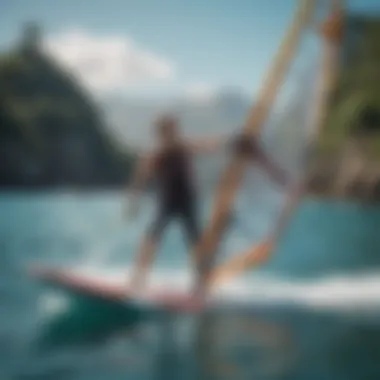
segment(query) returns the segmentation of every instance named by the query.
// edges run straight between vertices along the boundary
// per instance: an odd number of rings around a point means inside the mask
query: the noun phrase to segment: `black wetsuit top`
[[[158,213],[149,231],[150,236],[154,238],[160,238],[169,221],[174,217],[179,218],[185,227],[189,243],[194,244],[198,241],[200,232],[197,215],[196,204],[196,195],[192,170],[191,160],[192,158],[190,153],[182,144],[160,151],[156,159],[155,168],[156,184],[158,188]]]
[[[188,203],[193,200],[195,193],[191,161],[191,155],[184,146],[179,145],[165,149],[158,153],[155,166],[157,183],[160,200],[166,203],[180,206],[182,202]]]

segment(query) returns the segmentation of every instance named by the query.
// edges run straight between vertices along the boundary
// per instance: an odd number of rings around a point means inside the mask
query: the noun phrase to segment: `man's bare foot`
[[[200,307],[201,309],[206,302],[206,300],[207,296],[206,291],[203,287],[197,287],[191,292],[190,297],[187,302],[188,302],[189,306],[199,309]]]
[[[127,295],[134,297],[138,297],[139,296],[144,292],[145,288],[142,279],[138,278],[135,278],[128,282],[128,284],[126,290]]]

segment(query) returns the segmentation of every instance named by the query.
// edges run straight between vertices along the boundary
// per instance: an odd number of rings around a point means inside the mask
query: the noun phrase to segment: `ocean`
[[[380,351],[380,237],[378,233],[380,222],[380,207],[311,200],[304,201],[292,219],[288,229],[268,263],[225,285],[216,292],[224,306],[217,310],[208,310],[200,314],[184,314],[163,312],[141,313],[138,308],[127,309],[116,305],[100,305],[72,297],[41,285],[27,275],[27,267],[38,263],[68,268],[115,282],[126,281],[140,239],[153,212],[153,201],[149,198],[144,200],[141,215],[135,222],[124,219],[125,196],[117,192],[88,193],[72,192],[51,192],[47,193],[3,193],[0,197],[0,380],[48,380],[195,379],[368,380],[380,378],[378,355]],[[253,193],[240,195],[236,208],[236,217],[222,245],[219,257],[221,261],[260,240],[274,223],[281,207],[281,196],[268,192]],[[187,289],[191,283],[191,271],[180,228],[174,224],[165,236],[154,267],[149,286],[153,288]],[[203,218],[206,224],[210,201],[206,199],[202,205]]]

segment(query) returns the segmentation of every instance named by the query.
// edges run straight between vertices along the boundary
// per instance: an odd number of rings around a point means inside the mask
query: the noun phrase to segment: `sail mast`
[[[314,10],[314,0],[301,0],[294,19],[285,37],[275,58],[256,102],[251,109],[246,122],[244,130],[245,134],[253,136],[259,134],[263,124],[268,116],[277,94],[287,73],[296,50],[304,28],[309,22]],[[226,228],[231,211],[233,201],[242,181],[245,170],[248,164],[248,160],[238,157],[234,157],[223,174],[216,194],[211,217],[211,221],[195,250],[195,259],[200,263],[212,263],[222,235]],[[204,285],[207,279],[211,265],[200,265],[201,271],[199,281]]]
[[[343,23],[344,19],[343,8],[343,1],[339,0],[332,0],[329,14],[320,31],[323,40],[322,47],[322,58],[320,72],[320,79],[316,91],[315,110],[312,122],[314,139],[323,127],[329,104],[330,95],[334,87],[338,72],[338,64],[339,48],[341,44],[343,36]],[[270,239],[268,239],[248,249],[243,253],[236,255],[225,263],[217,267],[210,275],[208,283],[208,287],[214,287],[235,277],[245,271],[266,261],[271,253],[276,242]],[[289,217],[297,205],[302,195],[302,186],[297,186],[291,194],[290,193],[275,228],[275,232],[274,236],[278,238],[287,224]]]

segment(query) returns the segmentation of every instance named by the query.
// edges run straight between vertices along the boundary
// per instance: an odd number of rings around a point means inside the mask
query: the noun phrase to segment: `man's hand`
[[[240,132],[239,134],[235,135],[231,138],[229,142],[229,146],[233,153],[239,156],[247,157],[251,159],[255,159],[257,155],[258,148],[258,144],[256,140],[250,136]]]

